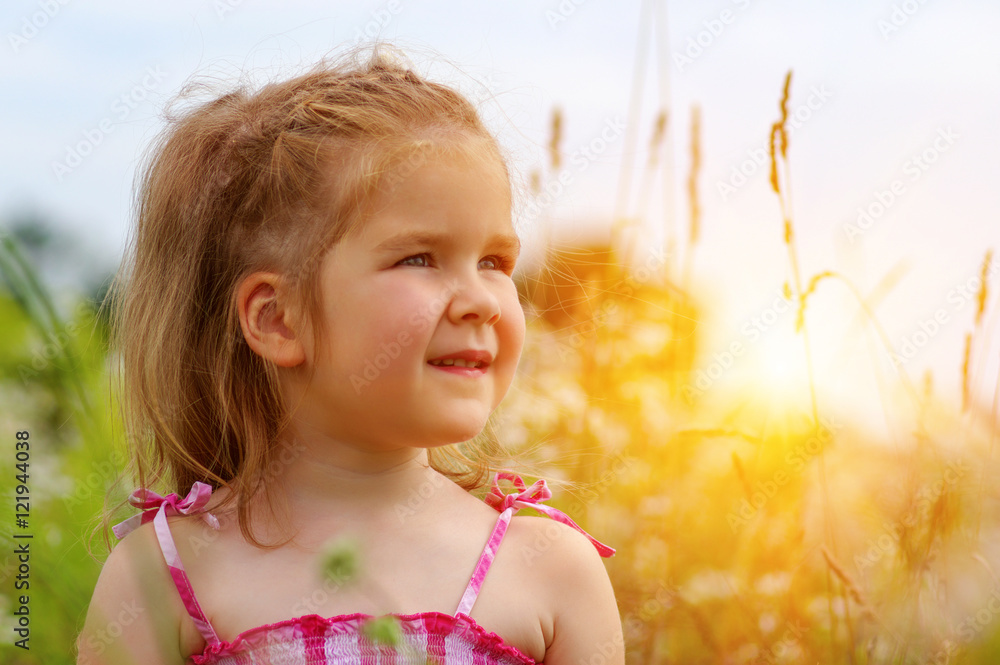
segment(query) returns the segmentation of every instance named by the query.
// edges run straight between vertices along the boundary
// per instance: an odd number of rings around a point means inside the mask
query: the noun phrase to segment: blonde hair
[[[279,434],[289,419],[279,394],[276,369],[249,348],[240,328],[235,295],[239,282],[253,271],[270,270],[290,275],[304,307],[315,312],[318,258],[363,220],[366,207],[386,177],[398,177],[405,157],[458,137],[478,139],[462,145],[506,165],[499,146],[471,103],[454,89],[425,80],[387,56],[377,45],[365,61],[354,55],[337,63],[323,62],[304,75],[269,84],[255,91],[242,87],[196,107],[167,115],[167,127],[152,148],[137,183],[136,227],[114,289],[113,337],[120,361],[118,380],[126,438],[132,451],[131,474],[140,487],[165,488],[183,495],[195,481],[231,488],[243,536],[260,547],[249,522],[250,499],[265,487],[266,471],[275,458]],[[501,458],[498,450],[478,450],[474,460],[456,446],[428,450],[430,465],[468,490],[480,487]],[[112,511],[105,511],[105,533]]]

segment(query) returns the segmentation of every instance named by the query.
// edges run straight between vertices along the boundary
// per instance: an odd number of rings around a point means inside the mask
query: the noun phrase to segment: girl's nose
[[[500,301],[482,274],[477,271],[474,275],[460,277],[454,285],[453,295],[448,307],[448,316],[454,323],[467,322],[476,322],[494,325],[499,321],[501,314]]]

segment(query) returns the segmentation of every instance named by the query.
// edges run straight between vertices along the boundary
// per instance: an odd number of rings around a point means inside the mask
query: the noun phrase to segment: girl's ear
[[[245,340],[253,351],[263,358],[281,367],[296,367],[306,360],[303,335],[305,322],[296,315],[297,310],[292,303],[281,275],[265,272],[257,272],[246,277],[237,288],[237,303],[240,323]]]

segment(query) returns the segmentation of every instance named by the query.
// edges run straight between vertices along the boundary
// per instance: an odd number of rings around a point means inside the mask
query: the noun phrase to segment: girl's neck
[[[422,497],[441,486],[441,476],[429,466],[426,449],[404,446],[389,450],[355,447],[332,441],[296,438],[284,444],[272,465],[273,472],[269,484],[274,490],[272,494],[288,507],[291,516],[319,510],[354,515],[364,519],[377,519],[394,515],[399,505],[411,500],[415,490]]]

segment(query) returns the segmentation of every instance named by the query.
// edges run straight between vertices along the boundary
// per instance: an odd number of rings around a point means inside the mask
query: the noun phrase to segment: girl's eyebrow
[[[375,251],[382,252],[390,252],[403,250],[415,246],[441,244],[446,244],[452,241],[452,237],[448,234],[440,234],[423,231],[408,231],[388,238],[376,246]],[[521,246],[519,238],[513,234],[496,234],[487,241],[487,246],[496,248],[516,255],[520,253]]]

